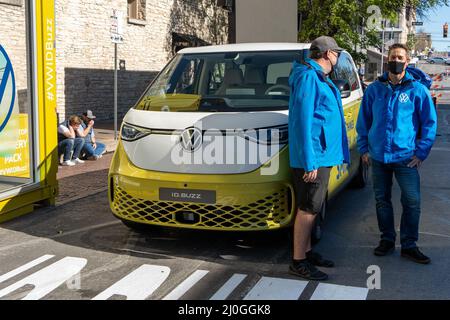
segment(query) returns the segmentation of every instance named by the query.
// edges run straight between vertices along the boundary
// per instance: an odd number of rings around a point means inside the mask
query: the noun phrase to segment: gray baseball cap
[[[324,52],[328,50],[336,51],[339,52],[345,49],[339,47],[334,39],[334,38],[327,36],[320,36],[312,41],[310,49],[311,51],[315,51]]]

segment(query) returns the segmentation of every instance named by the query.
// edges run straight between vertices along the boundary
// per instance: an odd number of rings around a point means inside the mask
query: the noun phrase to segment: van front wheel
[[[369,172],[369,165],[365,164],[364,163],[360,157],[360,162],[358,167],[358,171],[356,175],[353,179],[352,183],[355,188],[363,188],[367,185]]]

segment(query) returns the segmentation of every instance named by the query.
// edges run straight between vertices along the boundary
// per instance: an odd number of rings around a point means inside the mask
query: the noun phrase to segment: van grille
[[[291,208],[290,202],[291,197],[289,188],[282,188],[278,191],[259,200],[245,205],[227,205],[217,204],[213,205],[209,204],[163,201],[154,201],[137,198],[132,196],[116,185],[114,187],[114,198],[113,207],[116,215],[122,218],[139,222],[164,226],[184,226],[192,228],[205,229],[228,230],[232,231],[245,230],[263,230],[283,226],[289,223],[289,216]],[[180,223],[176,218],[179,212],[194,212],[200,216],[199,221],[194,224]]]

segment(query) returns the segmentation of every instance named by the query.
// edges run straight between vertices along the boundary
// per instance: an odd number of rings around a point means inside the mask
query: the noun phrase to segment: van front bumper
[[[283,148],[278,155],[279,169],[275,175],[261,175],[261,168],[252,172],[241,174],[190,174],[168,173],[142,169],[133,165],[128,158],[123,148],[121,141],[119,141],[110,169],[108,179],[110,207],[114,215],[120,219],[146,224],[180,228],[231,231],[256,231],[277,229],[289,226],[292,222],[295,211],[293,188],[291,182],[288,159],[288,147]],[[215,203],[202,203],[160,200],[159,188],[169,188],[191,190],[206,190],[215,192]]]

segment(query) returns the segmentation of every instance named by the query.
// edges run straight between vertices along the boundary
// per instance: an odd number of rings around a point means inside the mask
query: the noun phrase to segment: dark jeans
[[[64,154],[63,162],[64,161],[72,160],[71,159],[71,152],[73,149],[73,153],[72,158],[74,159],[79,158],[79,156],[85,141],[83,138],[76,138],[74,139],[68,138],[63,140],[59,141],[58,146],[58,153],[59,155]]]
[[[376,207],[379,229],[382,234],[381,239],[390,241],[395,243],[396,237],[394,222],[394,215],[391,200],[391,193],[394,174],[401,190],[401,201],[403,209],[400,230],[401,245],[403,249],[407,249],[416,247],[416,242],[418,239],[418,232],[420,216],[420,177],[416,167],[412,168],[406,166],[411,160],[407,160],[397,163],[385,164],[372,159],[373,186],[376,200]]]
[[[95,155],[101,155],[105,149],[106,148],[105,144],[99,142],[95,143],[97,144],[97,147],[94,149],[92,144],[86,142],[83,147],[82,152],[84,158],[88,158]]]

